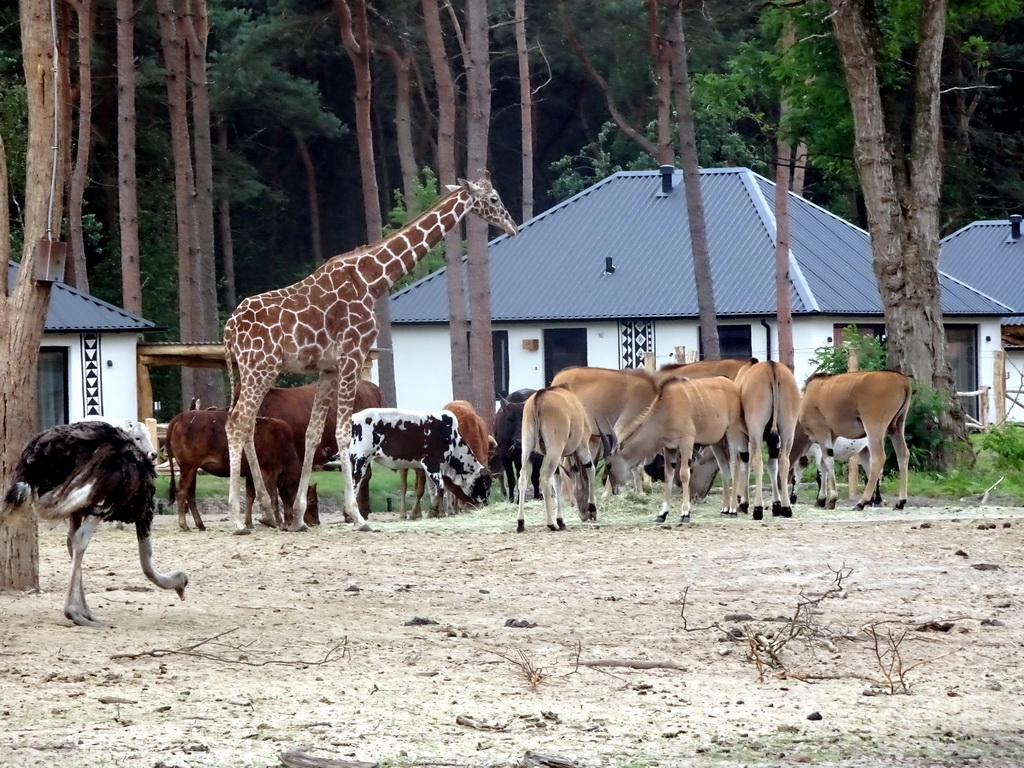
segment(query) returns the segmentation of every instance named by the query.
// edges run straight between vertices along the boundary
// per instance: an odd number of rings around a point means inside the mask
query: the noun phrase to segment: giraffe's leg
[[[336,435],[342,471],[346,513],[358,530],[366,531],[373,530],[363,517],[359,510],[353,485],[350,449],[352,429],[352,412],[361,361],[349,360],[339,374],[338,381],[337,416],[337,430]]]
[[[307,501],[307,490],[309,486],[315,454],[322,438],[332,397],[336,388],[336,373],[324,372],[319,379],[311,411],[310,420],[306,431],[302,467],[294,504],[292,522],[288,529],[294,531],[306,530],[306,525],[304,521]],[[344,459],[345,455],[344,451],[341,458]]]
[[[276,371],[269,371],[270,378],[258,378],[242,375],[239,394],[230,412],[225,426],[229,455],[229,517],[235,526],[234,534],[249,534],[241,509],[241,463],[243,451],[247,451],[251,473],[255,475],[255,479],[258,502],[261,508],[266,508],[268,495],[260,473],[254,445],[254,434],[257,412]]]

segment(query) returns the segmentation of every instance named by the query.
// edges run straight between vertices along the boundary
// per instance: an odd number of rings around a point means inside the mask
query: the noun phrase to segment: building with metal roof
[[[575,364],[621,367],[641,365],[646,353],[653,353],[659,365],[698,352],[698,309],[682,172],[668,167],[658,171],[618,172],[522,224],[516,237],[500,236],[489,245],[498,391],[543,386],[562,366]],[[745,168],[701,169],[701,186],[723,355],[773,358],[777,346],[775,272],[775,183]],[[809,375],[815,349],[834,343],[842,328],[852,323],[878,333],[884,328],[881,300],[872,267],[869,233],[792,193],[789,197],[790,235],[789,280],[797,377]],[[447,271],[442,268],[392,296],[391,309],[400,405],[421,408],[450,392],[450,365],[447,338]],[[984,338],[998,337],[999,321],[1011,308],[962,279],[940,274],[941,304],[951,335],[966,342],[962,390],[975,390],[986,348]],[[436,375],[444,384],[443,392],[423,387],[423,376],[411,376],[415,386],[405,386],[404,366]]]
[[[40,350],[39,369],[38,426],[42,429],[92,416],[134,419],[138,417],[138,371],[136,351],[138,333],[163,330],[152,322],[61,282],[53,282]],[[9,261],[8,286],[13,289],[21,264]]]

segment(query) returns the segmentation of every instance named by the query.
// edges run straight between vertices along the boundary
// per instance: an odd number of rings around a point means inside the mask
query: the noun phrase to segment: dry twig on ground
[[[239,630],[237,627],[193,644],[174,649],[150,649],[145,651],[117,653],[110,656],[111,660],[136,659],[148,656],[158,658],[170,655],[178,655],[206,659],[224,663],[256,667],[275,665],[303,667],[324,665],[339,658],[344,658],[348,653],[347,638],[327,651],[320,660],[298,660],[271,659],[260,661],[251,661],[244,656],[252,651],[251,646],[226,646],[234,656],[195,650]],[[340,648],[341,652],[339,657],[333,656]]]
[[[531,690],[535,690],[550,677],[546,669],[537,665],[520,649],[516,649],[514,656],[491,650],[489,652],[509,662],[518,675],[523,678]]]

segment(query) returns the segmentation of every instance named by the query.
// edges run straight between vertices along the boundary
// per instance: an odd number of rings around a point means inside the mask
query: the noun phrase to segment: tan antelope
[[[739,373],[753,365],[758,363],[757,357],[745,360],[737,359],[709,359],[688,363],[674,363],[662,365],[654,375],[659,382],[669,378],[687,378],[692,379],[722,376],[735,380]]]
[[[739,478],[738,455],[748,446],[743,424],[739,387],[731,380],[721,376],[704,379],[669,379],[661,384],[657,397],[649,409],[634,422],[616,433],[618,448],[607,458],[612,484],[620,486],[628,480],[631,469],[647,457],[666,450],[680,456],[678,477],[682,490],[681,523],[689,522],[691,510],[690,486],[690,461],[695,445],[711,446],[723,474],[723,514],[736,515],[734,492]],[[665,481],[661,511],[655,521],[664,523],[669,512],[672,483]]]
[[[800,409],[800,391],[794,375],[786,365],[773,361],[757,362],[741,370],[735,380],[740,390],[744,423],[748,439],[748,450],[740,455],[740,474],[743,481],[739,487],[739,511],[746,512],[749,507],[749,470],[751,458],[755,475],[756,496],[752,519],[761,520],[764,514],[762,441],[767,444],[773,497],[772,516],[792,517],[789,488],[790,470],[790,456]]]
[[[838,497],[835,474],[834,441],[838,436],[853,439],[867,437],[870,460],[870,470],[864,491],[855,508],[861,510],[870,501],[877,486],[885,459],[884,440],[887,433],[894,447],[900,472],[900,493],[894,508],[903,509],[906,504],[908,489],[909,451],[905,437],[905,425],[911,399],[911,384],[907,377],[897,371],[863,371],[830,375],[821,373],[813,374],[805,383],[799,421],[812,441],[818,444],[822,450],[825,500],[826,507],[834,510]]]
[[[594,494],[594,464],[591,443],[594,432],[589,416],[576,396],[565,387],[552,387],[538,391],[529,397],[524,405],[522,417],[522,468],[519,480],[519,489],[525,488],[532,470],[530,457],[534,452],[543,456],[540,474],[540,482],[548,528],[553,531],[565,529],[561,508],[561,497],[556,491],[553,478],[560,464],[566,464],[573,481],[574,498],[582,521],[596,520],[596,506]],[[519,494],[519,511],[517,532],[525,532],[525,492]]]

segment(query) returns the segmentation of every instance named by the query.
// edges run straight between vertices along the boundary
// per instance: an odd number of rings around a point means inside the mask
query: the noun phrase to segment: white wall
[[[95,371],[97,385],[94,390],[98,400],[101,415],[117,418],[138,419],[137,367],[136,362],[136,334],[132,333],[114,334],[71,334],[65,335],[45,334],[40,345],[47,348],[66,348],[68,357],[68,378],[69,420],[74,421],[84,418],[86,414],[86,388],[87,366],[94,365],[90,370]]]
[[[416,410],[436,410],[452,399],[449,338],[447,326],[418,326],[396,325],[393,329],[398,403],[400,407]],[[509,339],[510,391],[544,386],[543,328],[587,327],[588,363],[592,367],[621,368],[617,322],[595,323],[548,323],[533,325],[494,325],[495,330],[507,330]],[[810,361],[817,348],[833,345],[833,325],[873,321],[862,318],[813,317],[794,319],[793,326],[795,374],[800,385],[815,371]],[[675,347],[699,349],[697,325],[695,321],[665,320],[655,322],[655,353],[658,366],[674,361]],[[1000,325],[998,319],[963,318],[955,320],[957,324],[979,324],[979,381],[982,386],[992,386],[994,354],[1000,347]],[[1024,351],[1007,355],[1007,390],[1024,389],[1024,355]],[[743,319],[734,323],[751,325],[752,356],[767,360],[767,332],[759,321]],[[778,359],[777,323],[770,321],[772,359]],[[1014,406],[1009,415],[1010,420],[1024,422],[1024,406]],[[523,349],[525,339],[538,339],[537,351]],[[990,401],[990,420],[994,418],[995,404]]]

